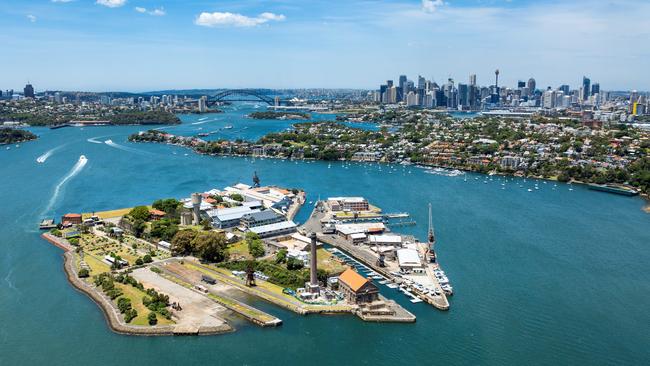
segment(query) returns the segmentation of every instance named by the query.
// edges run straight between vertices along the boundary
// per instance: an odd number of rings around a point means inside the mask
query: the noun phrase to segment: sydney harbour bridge
[[[229,89],[207,97],[207,105],[210,106],[225,102],[262,102],[272,106],[275,105],[292,105],[289,100],[279,98],[266,94],[263,90],[255,89]]]

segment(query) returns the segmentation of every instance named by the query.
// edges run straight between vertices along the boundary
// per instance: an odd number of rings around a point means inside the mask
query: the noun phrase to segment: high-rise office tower
[[[536,82],[534,78],[530,78],[527,83],[527,86],[531,95],[534,95],[536,90]]]
[[[408,93],[407,86],[407,76],[405,75],[400,75],[399,77],[398,92],[398,101],[403,101]]]
[[[24,97],[27,98],[35,98],[35,96],[34,89],[32,85],[28,83],[24,88]]]
[[[591,95],[595,95],[600,93],[600,87],[599,83],[593,83],[591,89]]]
[[[476,74],[471,74],[469,77],[469,85],[472,86],[476,86]]]
[[[570,91],[570,89],[569,85],[564,84],[560,86],[559,89],[561,91],[565,94],[563,95],[569,95]]]
[[[582,100],[587,100],[590,95],[591,89],[591,83],[590,79],[584,76],[583,75],[582,90]]]
[[[459,108],[466,109],[468,109],[469,105],[469,90],[468,85],[459,83],[458,86],[458,102]]]

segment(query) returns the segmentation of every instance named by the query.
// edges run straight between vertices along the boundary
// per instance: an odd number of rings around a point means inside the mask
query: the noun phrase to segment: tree
[[[138,238],[140,238],[144,232],[146,228],[146,226],[145,221],[137,219],[133,221],[132,228],[133,234]]]
[[[154,201],[152,205],[153,208],[163,211],[172,217],[175,217],[178,209],[180,205],[179,201],[173,198],[167,199],[162,199]]]
[[[207,231],[212,229],[212,225],[211,221],[207,219],[203,219],[200,223],[202,225],[203,229]]]
[[[303,268],[305,266],[304,265],[303,261],[292,257],[287,259],[287,269],[292,270],[298,270]]]
[[[148,207],[144,206],[139,206],[135,207],[130,211],[128,215],[135,220],[146,221],[148,220],[150,215]]]
[[[252,241],[248,242],[248,248],[249,252],[252,256],[256,258],[264,256],[265,252],[264,248],[263,243],[260,239],[257,239]]]
[[[178,231],[178,226],[171,220],[166,218],[164,219],[152,222],[151,229],[150,233],[152,237],[159,238],[162,240],[168,241],[171,240]]]
[[[153,262],[152,257],[148,254],[146,255],[142,258],[143,263],[144,262],[145,263],[149,263]]]
[[[150,312],[148,315],[148,324],[152,326],[157,324],[157,317],[155,312]]]
[[[136,310],[132,308],[130,309],[125,311],[124,315],[124,319],[126,323],[130,323],[132,319],[134,319],[138,314]]]
[[[172,239],[171,244],[171,250],[174,255],[191,253],[194,249],[192,242],[195,238],[197,236],[197,232],[192,230],[183,230],[176,233]]]
[[[243,196],[240,194],[236,193],[231,195],[230,194],[230,198],[234,200],[239,202],[243,202],[244,200]]]
[[[226,259],[227,255],[227,241],[224,234],[211,231],[207,232],[201,232],[195,237],[191,244],[195,251],[202,259],[213,262],[220,262]]]
[[[288,251],[286,250],[288,249],[280,249],[276,255],[276,257],[275,262],[279,264],[280,263],[284,263],[286,260]]]
[[[143,265],[144,263],[142,259],[143,258],[137,258],[135,262],[136,265]]]
[[[132,308],[131,301],[129,298],[122,297],[118,299],[117,304],[118,308],[121,313],[124,313]]]
[[[78,277],[81,278],[85,278],[89,277],[89,273],[88,269],[84,268],[83,268],[78,271]]]

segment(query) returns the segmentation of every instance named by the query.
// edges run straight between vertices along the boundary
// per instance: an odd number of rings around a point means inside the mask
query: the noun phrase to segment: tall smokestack
[[[201,220],[200,219],[201,194],[197,193],[193,193],[191,196],[192,207],[193,211],[193,225],[199,225]]]
[[[310,261],[311,259],[310,268],[310,284],[313,288],[318,286],[317,271],[317,238],[316,234],[312,232],[309,236],[311,240],[310,249]]]

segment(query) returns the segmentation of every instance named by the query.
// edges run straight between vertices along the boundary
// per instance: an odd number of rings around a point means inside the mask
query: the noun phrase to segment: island
[[[0,127],[0,145],[13,144],[37,139],[36,135],[29,131],[24,130],[15,128],[4,128]]]
[[[310,119],[310,115],[306,113],[296,112],[288,112],[266,111],[260,111],[254,112],[249,114],[248,117],[255,119],[267,119],[272,120],[270,119],[283,120],[306,120]]]
[[[299,226],[292,220],[307,198],[301,189],[260,185],[258,176],[254,173],[252,185],[239,183],[232,186],[195,193],[180,199],[170,198],[157,200],[148,205],[100,212],[63,214],[58,225],[50,218],[41,223],[44,239],[64,250],[64,268],[70,284],[87,295],[101,307],[111,329],[119,333],[138,335],[203,335],[235,331],[231,316],[238,316],[262,328],[282,325],[282,320],[260,309],[247,299],[260,299],[299,314],[354,314],[365,322],[415,322],[415,316],[396,302],[383,296],[376,282],[399,289],[414,302],[426,301],[441,310],[449,310],[447,298],[452,290],[448,280],[436,262],[431,242],[422,244],[412,236],[389,234],[388,221],[398,216],[381,214],[381,210],[359,197],[338,197],[319,202],[307,223]],[[356,221],[359,216],[365,218],[363,223]]]

